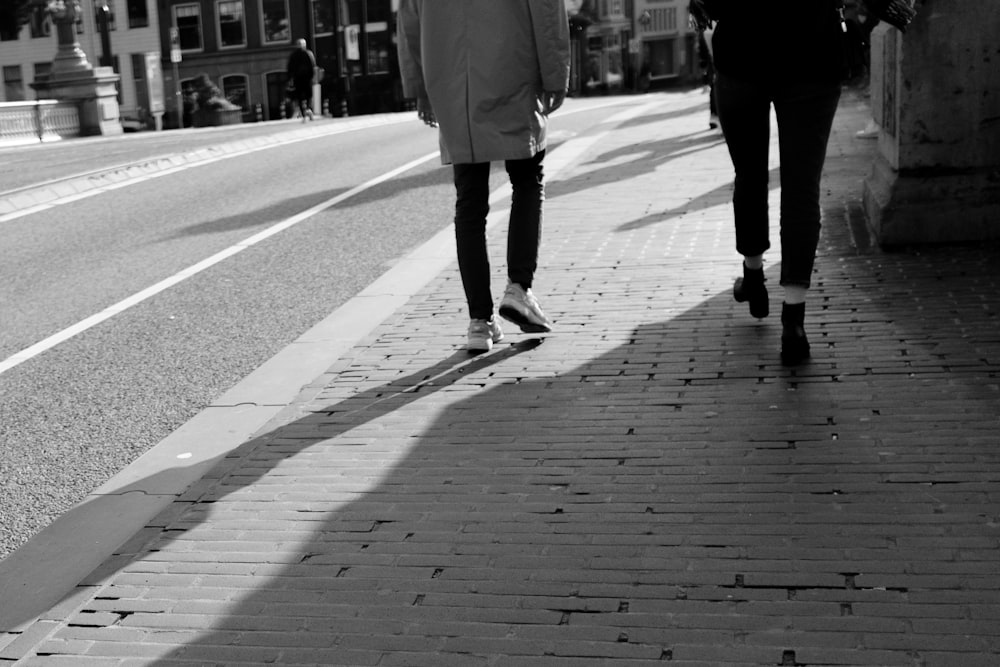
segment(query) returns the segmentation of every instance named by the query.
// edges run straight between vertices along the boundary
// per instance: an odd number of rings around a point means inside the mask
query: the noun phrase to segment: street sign
[[[359,36],[360,30],[358,25],[349,25],[345,27],[345,48],[347,60],[360,60],[360,49]]]
[[[164,84],[162,71],[160,62],[160,54],[156,52],[145,53],[146,81],[149,103],[149,111],[153,114],[161,114],[165,112]]]
[[[170,61],[173,63],[180,63],[182,60],[179,38],[179,29],[176,27],[170,27]]]

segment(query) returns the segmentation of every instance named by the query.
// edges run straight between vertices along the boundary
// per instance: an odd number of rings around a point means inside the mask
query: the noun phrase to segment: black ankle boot
[[[782,325],[781,348],[781,360],[784,365],[791,366],[797,365],[810,357],[810,347],[804,329],[804,319],[805,303],[791,305],[783,302],[781,318]]]
[[[734,299],[739,303],[749,302],[750,314],[754,317],[763,319],[769,315],[769,300],[765,282],[764,272],[763,268],[755,269],[748,269],[744,263],[743,268],[743,277],[736,279],[733,290]]]

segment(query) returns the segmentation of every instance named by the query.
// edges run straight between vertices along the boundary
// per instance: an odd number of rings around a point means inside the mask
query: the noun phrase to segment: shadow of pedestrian
[[[277,201],[257,210],[195,223],[161,240],[168,241],[195,235],[215,234],[272,224],[335,199],[350,189],[346,187],[317,192],[304,196],[296,196]],[[449,183],[450,172],[436,168],[428,172],[400,176],[362,191],[346,200],[331,204],[328,208],[334,210],[347,209],[377,202],[383,202],[401,193]]]
[[[733,187],[731,182],[695,197],[672,209],[656,212],[642,218],[631,220],[618,226],[614,231],[619,232],[631,231],[672,220],[679,217],[722,205],[728,205],[732,200]],[[770,171],[768,183],[771,190],[777,189],[780,185],[779,180],[780,169],[776,167]]]
[[[636,178],[648,173],[652,173],[673,160],[688,157],[695,153],[724,145],[724,140],[717,134],[706,132],[698,132],[685,135],[631,145],[600,154],[581,166],[583,173],[571,178],[554,180],[546,185],[546,195],[552,198],[569,195],[605,184],[618,182],[622,179],[623,164],[627,164],[627,172],[630,178]],[[594,165],[600,165],[595,168],[590,167]]]
[[[226,663],[486,665],[514,662],[643,664],[713,655],[720,663],[779,664],[824,650],[828,660],[913,661],[913,645],[933,645],[940,631],[917,621],[951,600],[965,580],[985,614],[1000,611],[996,587],[971,583],[972,572],[995,567],[995,529],[1000,460],[985,438],[998,424],[996,293],[989,310],[952,294],[920,289],[933,283],[912,257],[897,257],[912,290],[920,292],[924,308],[991,326],[965,329],[960,340],[948,324],[928,329],[925,314],[887,300],[857,329],[856,304],[888,268],[861,257],[825,262],[831,285],[851,277],[860,291],[830,291],[812,320],[816,346],[814,363],[788,370],[777,365],[776,325],[753,321],[723,292],[672,318],[638,325],[619,343],[601,346],[605,329],[546,344],[530,341],[470,359],[456,355],[426,369],[356,392],[382,374],[373,359],[360,358],[334,378],[314,414],[255,439],[152,545],[118,573],[72,624],[89,640],[128,641],[132,652],[158,665]],[[956,366],[941,358],[940,345],[909,347],[907,377],[896,363],[883,366],[867,341],[911,333],[944,343]],[[912,422],[939,420],[954,407],[947,395],[961,396],[963,423],[935,433],[951,440],[935,445]],[[963,651],[988,650],[991,640],[973,618],[955,616],[948,631],[963,635]],[[829,646],[830,627],[851,636],[861,632],[888,647]]]

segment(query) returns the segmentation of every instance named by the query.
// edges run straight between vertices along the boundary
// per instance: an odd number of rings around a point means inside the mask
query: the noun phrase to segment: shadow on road
[[[993,552],[1000,460],[995,449],[998,355],[996,291],[984,290],[993,256],[974,251],[962,258],[906,256],[825,261],[828,289],[811,319],[814,362],[794,371],[777,366],[777,322],[755,323],[724,292],[669,320],[638,326],[625,343],[575,366],[560,367],[562,337],[499,346],[492,354],[471,358],[461,351],[431,366],[355,391],[390,372],[360,357],[329,384],[330,401],[305,418],[254,439],[226,464],[226,472],[91,602],[91,639],[138,631],[156,665],[238,661],[376,665],[388,655],[399,664],[490,664],[496,656],[650,661],[691,659],[710,650],[721,659],[771,664],[827,646],[829,629],[909,639],[878,654],[887,660],[912,660],[912,642],[933,642],[938,631],[916,621],[970,589],[984,609],[1000,610],[1000,598],[972,581],[970,567],[995,568]],[[990,640],[970,617],[954,617],[949,632],[964,635],[965,650],[989,652]],[[840,660],[872,650],[853,646],[831,648]]]

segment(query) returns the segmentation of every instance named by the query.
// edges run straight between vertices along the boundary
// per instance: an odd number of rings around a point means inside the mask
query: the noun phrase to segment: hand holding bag
[[[914,0],[865,0],[865,4],[873,14],[881,20],[886,22],[903,32],[916,15],[916,10],[914,6]]]

